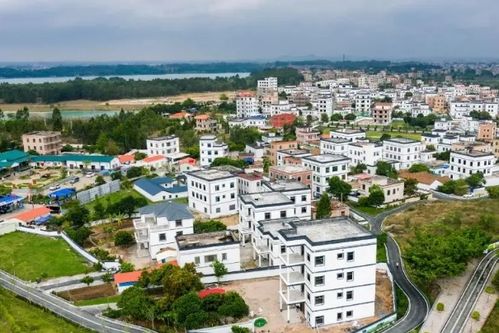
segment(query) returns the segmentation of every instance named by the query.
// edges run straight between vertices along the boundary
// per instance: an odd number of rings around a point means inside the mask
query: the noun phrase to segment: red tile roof
[[[165,156],[159,155],[154,155],[147,157],[142,160],[143,162],[148,163],[159,161],[167,158],[163,157]]]
[[[195,120],[206,120],[210,119],[210,116],[206,114],[203,114],[195,116]]]
[[[130,154],[131,155],[124,154],[126,155],[120,155],[118,156],[119,162],[123,164],[123,163],[127,163],[132,162],[135,160],[134,155]]]
[[[137,282],[139,279],[142,273],[142,271],[132,271],[134,272],[118,273],[114,274],[114,283],[117,284],[125,283],[130,282]]]
[[[40,207],[27,211],[23,212],[13,217],[27,223],[32,221],[39,217],[45,216],[49,214],[51,212],[49,208],[44,207]]]

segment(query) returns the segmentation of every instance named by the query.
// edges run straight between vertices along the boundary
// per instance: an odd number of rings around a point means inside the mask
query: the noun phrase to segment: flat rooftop
[[[240,196],[240,200],[247,204],[251,204],[256,207],[272,206],[277,205],[290,204],[294,204],[291,200],[283,194],[279,192],[262,192],[258,193],[246,194]]]
[[[210,181],[215,180],[227,178],[234,177],[236,176],[232,173],[228,171],[215,169],[209,169],[207,170],[200,170],[194,171],[187,173],[189,175],[206,180]]]
[[[147,140],[156,141],[171,140],[177,138],[177,136],[173,135],[171,135],[169,136],[152,137],[147,139]]]
[[[319,220],[292,222],[290,223],[291,229],[284,230],[280,230],[279,233],[288,239],[299,238],[306,238],[313,243],[340,241],[346,241],[357,238],[375,238],[375,236],[365,229],[347,217],[338,217]]]
[[[309,150],[301,149],[284,149],[277,152],[282,153],[293,156],[299,155],[310,154],[310,152]]]
[[[237,238],[229,231],[220,231],[218,232],[213,232],[198,234],[193,234],[177,236],[176,239],[178,246],[179,250],[186,250],[198,248],[203,247],[209,247],[214,246],[234,244],[238,243]]]
[[[402,144],[408,144],[419,143],[419,141],[414,140],[406,138],[389,138],[391,139],[386,139],[385,142],[390,142]]]
[[[319,140],[332,143],[339,144],[350,143],[351,141],[351,139],[341,138],[322,138]]]
[[[311,172],[310,169],[300,165],[293,165],[287,164],[285,165],[275,166],[271,166],[270,169],[284,172],[289,173],[307,172]]]
[[[460,150],[458,151],[451,151],[451,153],[455,153],[457,154],[464,155],[472,157],[480,157],[493,156],[493,153],[489,152],[485,152],[477,150]]]
[[[292,181],[278,180],[279,181],[269,182],[264,182],[264,184],[272,190],[275,191],[280,192],[285,191],[302,190],[306,190],[310,188],[306,185],[300,182],[296,181]]]
[[[356,129],[340,129],[338,130],[332,130],[329,132],[334,133],[349,134],[353,135],[354,134],[364,134],[366,133],[362,130]]]
[[[338,161],[349,160],[349,158],[343,155],[333,154],[322,154],[320,155],[319,155],[304,157],[304,159],[311,161],[322,163],[327,163],[334,162]]]
[[[23,135],[31,135],[44,136],[48,136],[61,135],[61,132],[53,131],[34,131],[32,132],[26,133]]]

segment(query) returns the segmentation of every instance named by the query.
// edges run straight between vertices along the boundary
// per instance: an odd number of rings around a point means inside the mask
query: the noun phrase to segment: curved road
[[[74,323],[97,332],[108,333],[146,333],[153,332],[151,330],[122,322],[97,317],[74,306],[53,295],[44,293],[39,290],[29,286],[28,284],[12,275],[0,270],[0,286],[29,301],[49,310],[54,313]]]
[[[489,277],[494,269],[498,259],[497,254],[497,250],[490,252],[482,259],[469,280],[464,291],[458,301],[440,332],[443,333],[458,333],[462,331],[480,295],[486,284]]]
[[[395,282],[407,296],[409,301],[409,307],[405,315],[391,326],[383,331],[390,333],[407,333],[419,326],[425,321],[430,309],[429,303],[426,298],[408,278],[403,267],[403,262],[401,258],[400,248],[396,242],[392,237],[388,236],[386,246],[387,250],[388,266]],[[380,234],[382,230],[382,225],[385,218],[391,215],[402,211],[410,207],[419,203],[419,202],[405,204],[379,214],[373,217],[351,208],[354,212],[363,217],[372,225],[372,231],[376,234]],[[400,263],[398,267],[395,263]]]

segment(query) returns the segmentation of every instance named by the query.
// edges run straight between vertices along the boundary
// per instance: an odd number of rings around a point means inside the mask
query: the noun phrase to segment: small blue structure
[[[73,188],[61,188],[61,189],[54,191],[47,196],[52,199],[58,201],[70,198],[76,195],[76,190]]]
[[[16,195],[11,194],[3,196],[0,196],[0,214],[2,214],[10,212],[16,209],[24,207],[23,206],[23,202],[24,198],[21,197]]]
[[[51,216],[49,213],[48,215],[42,216],[39,217],[34,220],[35,225],[40,225],[44,224],[50,220]]]

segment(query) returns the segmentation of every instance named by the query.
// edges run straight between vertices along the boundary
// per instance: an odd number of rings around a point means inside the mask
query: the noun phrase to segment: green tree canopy
[[[346,182],[342,180],[337,176],[335,176],[329,179],[329,186],[328,190],[333,196],[342,201],[346,200],[352,189],[352,186]]]
[[[321,196],[319,201],[317,205],[316,214],[316,218],[319,219],[329,217],[331,212],[331,204],[329,196],[325,191]]]

